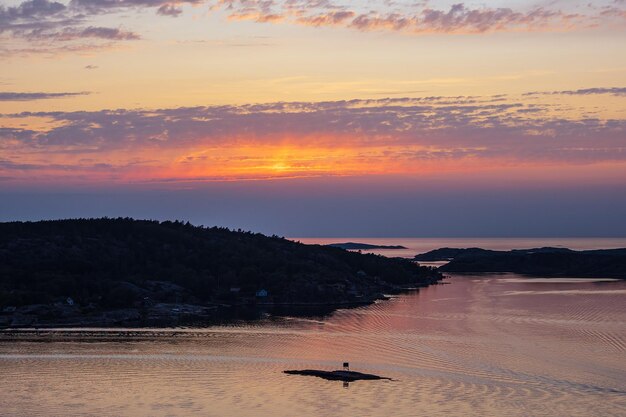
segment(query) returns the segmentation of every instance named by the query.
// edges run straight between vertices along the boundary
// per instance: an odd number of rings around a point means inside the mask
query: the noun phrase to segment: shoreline
[[[385,293],[380,292],[362,299],[328,302],[258,302],[254,304],[235,304],[191,305],[179,304],[157,305],[161,309],[160,314],[151,315],[147,312],[137,308],[129,308],[104,311],[92,316],[71,316],[63,320],[40,321],[43,317],[0,314],[0,318],[13,319],[9,325],[0,326],[0,341],[8,334],[17,334],[27,332],[48,332],[65,329],[141,329],[179,329],[183,327],[192,327],[203,328],[215,326],[227,326],[232,323],[242,322],[256,322],[268,317],[325,317],[340,309],[367,306],[379,301],[389,300],[393,295],[416,291],[434,285],[441,285],[446,276],[442,276],[421,284],[391,288]],[[23,318],[14,325],[15,318]]]

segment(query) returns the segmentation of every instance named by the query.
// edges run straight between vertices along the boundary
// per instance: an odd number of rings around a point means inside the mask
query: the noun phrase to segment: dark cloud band
[[[323,102],[302,102],[144,110],[104,110],[98,111],[21,113],[10,117],[35,117],[52,119],[55,127],[44,132],[24,129],[6,129],[0,133],[0,144],[7,143],[17,153],[29,150],[46,150],[59,153],[106,153],[121,150],[136,153],[191,149],[236,148],[242,144],[257,146],[273,146],[287,137],[293,146],[330,148],[338,146],[362,150],[386,148],[399,160],[425,160],[473,158],[489,158],[522,161],[557,160],[570,163],[626,160],[626,119],[599,119],[593,115],[571,118],[554,115],[556,108],[553,104],[545,105],[510,98],[505,101],[500,97],[435,97]],[[46,96],[8,96],[34,99]]]

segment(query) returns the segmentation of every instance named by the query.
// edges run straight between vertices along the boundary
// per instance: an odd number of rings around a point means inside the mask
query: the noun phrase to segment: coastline
[[[70,315],[60,320],[48,320],[43,316],[12,314],[14,315],[0,314],[0,339],[17,332],[31,331],[36,333],[54,329],[102,329],[121,328],[144,329],[161,328],[174,329],[183,326],[192,326],[200,328],[218,325],[227,325],[242,321],[255,322],[268,316],[317,317],[327,316],[339,309],[360,307],[370,305],[376,302],[391,299],[390,295],[394,295],[416,291],[434,285],[441,285],[446,276],[432,277],[428,282],[404,286],[387,287],[385,293],[379,292],[360,298],[342,301],[316,302],[257,302],[253,304],[240,303],[230,304],[193,305],[181,304],[162,304],[154,306],[158,312],[133,308],[103,311],[93,315]]]
[[[157,326],[206,325],[241,319],[254,319],[278,310],[321,309],[313,314],[328,314],[337,308],[371,303],[387,294],[437,282],[443,275],[434,269],[420,266],[411,260],[364,254],[326,246],[301,244],[279,237],[219,227],[196,226],[181,222],[101,218],[0,223],[0,328],[77,326],[82,327],[132,326],[136,327]],[[291,311],[285,315],[303,315],[298,311]]]

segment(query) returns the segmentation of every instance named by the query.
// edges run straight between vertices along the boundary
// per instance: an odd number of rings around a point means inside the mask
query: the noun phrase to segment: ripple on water
[[[251,415],[264,417],[337,415],[352,416],[502,416],[620,416],[626,408],[626,328],[626,313],[623,301],[624,282],[590,283],[556,283],[511,279],[452,279],[453,284],[428,288],[366,307],[339,311],[325,319],[276,319],[207,329],[91,330],[77,329],[52,332],[54,337],[23,334],[17,342],[0,339],[0,414],[10,416],[92,415],[113,416],[152,416],[185,415],[232,416]],[[282,374],[283,369],[315,368],[334,369],[344,360],[349,360],[355,369],[391,377],[394,381],[360,381],[345,387],[339,382]]]

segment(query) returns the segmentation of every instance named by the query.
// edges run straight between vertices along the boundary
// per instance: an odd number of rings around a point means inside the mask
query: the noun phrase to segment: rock
[[[283,373],[293,375],[312,376],[322,378],[328,380],[336,380],[346,382],[351,382],[359,380],[391,380],[391,378],[378,376],[379,375],[367,374],[353,371],[341,370],[330,371],[316,370],[285,370]]]

